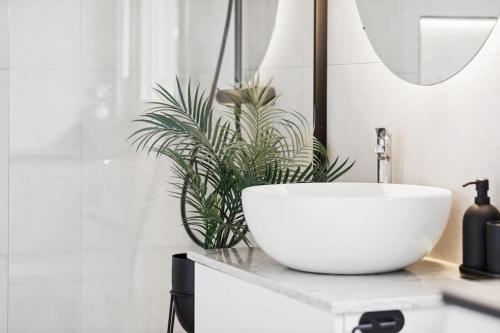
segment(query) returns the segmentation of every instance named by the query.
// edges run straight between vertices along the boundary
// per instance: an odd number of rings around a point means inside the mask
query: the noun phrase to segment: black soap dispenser
[[[462,186],[464,187],[475,184],[477,193],[475,200],[475,204],[471,205],[466,211],[463,218],[463,267],[481,271],[486,271],[486,223],[489,221],[500,220],[500,214],[497,208],[490,204],[490,197],[488,196],[489,184],[488,179],[480,179],[468,183]]]

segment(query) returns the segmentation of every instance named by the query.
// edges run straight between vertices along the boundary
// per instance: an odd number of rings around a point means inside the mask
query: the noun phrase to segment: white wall
[[[443,237],[433,252],[433,256],[454,262],[461,262],[461,221],[464,210],[473,202],[474,189],[462,189],[461,185],[477,177],[488,177],[491,181],[492,202],[500,206],[500,141],[497,134],[500,121],[500,26],[496,27],[480,54],[462,71],[449,80],[435,86],[425,87],[409,84],[398,78],[380,62],[363,30],[354,0],[329,0],[329,56],[328,63],[329,87],[328,140],[333,152],[356,159],[356,166],[344,179],[351,181],[376,181],[376,161],[374,151],[375,127],[384,125],[393,133],[395,182],[441,186],[453,191],[454,198],[451,216]]]

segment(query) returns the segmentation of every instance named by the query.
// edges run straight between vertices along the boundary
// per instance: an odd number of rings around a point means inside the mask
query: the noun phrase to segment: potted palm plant
[[[244,188],[256,185],[307,182],[332,182],[348,171],[354,165],[347,160],[339,161],[338,157],[333,161],[329,160],[324,146],[316,140],[306,119],[298,112],[282,110],[276,106],[277,96],[270,94],[271,84],[261,86],[258,77],[243,88],[227,93],[226,99],[230,100],[227,114],[217,115],[208,100],[198,87],[194,88],[189,83],[184,90],[178,80],[175,94],[158,85],[155,89],[160,97],[159,101],[151,102],[149,110],[136,121],[145,126],[131,134],[137,150],[143,150],[158,157],[166,157],[172,161],[172,167],[178,180],[174,185],[176,190],[174,194],[180,198],[184,228],[195,243],[206,249],[231,247],[241,242],[250,245],[241,200],[241,193]],[[186,276],[173,271],[173,276],[186,281],[194,281]],[[194,327],[180,321],[186,330],[191,333]],[[194,274],[188,263],[185,268],[187,274]],[[184,288],[181,293],[188,294],[190,290]],[[180,258],[174,258],[177,266]]]

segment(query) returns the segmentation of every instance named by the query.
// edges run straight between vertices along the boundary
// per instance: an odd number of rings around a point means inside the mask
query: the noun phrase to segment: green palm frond
[[[177,181],[173,194],[182,199],[185,224],[199,245],[208,248],[232,247],[240,241],[250,244],[247,236],[248,228],[245,221],[241,201],[241,193],[244,188],[255,185],[308,182],[330,182],[336,180],[352,168],[354,164],[347,160],[339,161],[338,157],[333,161],[329,160],[325,147],[315,139],[305,117],[299,113],[282,110],[276,106],[279,96],[271,96],[271,82],[261,86],[258,77],[243,88],[230,94],[233,103],[226,116],[217,116],[209,105],[208,99],[198,86],[193,89],[190,82],[183,91],[178,79],[175,95],[159,85],[155,89],[162,101],[151,102],[148,111],[135,121],[145,125],[129,137],[137,150],[142,150],[157,157],[164,156],[173,161],[173,168]]]

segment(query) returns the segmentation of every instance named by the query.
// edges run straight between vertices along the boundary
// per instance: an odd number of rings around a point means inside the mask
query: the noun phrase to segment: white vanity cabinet
[[[323,333],[351,333],[353,328],[357,326],[362,313],[350,314],[334,314],[319,308],[241,280],[202,265],[196,264],[196,296],[195,301],[196,333],[260,333],[296,333],[312,332]],[[443,333],[445,325],[443,319],[445,315],[445,306],[433,308],[404,311],[405,321],[405,327],[402,332],[409,333]]]
[[[320,333],[335,332],[341,332],[341,322],[332,314],[278,293],[235,278],[202,265],[198,264],[195,267],[196,276],[195,283],[195,333],[233,333],[286,332],[291,333],[316,332]]]
[[[287,269],[277,264],[258,249],[232,249],[201,253],[189,253],[188,257],[196,262],[195,271],[195,333],[293,333],[297,332],[324,333],[351,333],[363,313],[375,311],[401,310],[406,321],[402,333],[445,333],[500,332],[500,320],[476,312],[453,306],[447,306],[442,302],[441,291],[443,287],[467,288],[474,283],[460,279],[455,266],[433,261],[424,261],[405,271],[384,275],[362,276],[337,276],[303,273]]]

